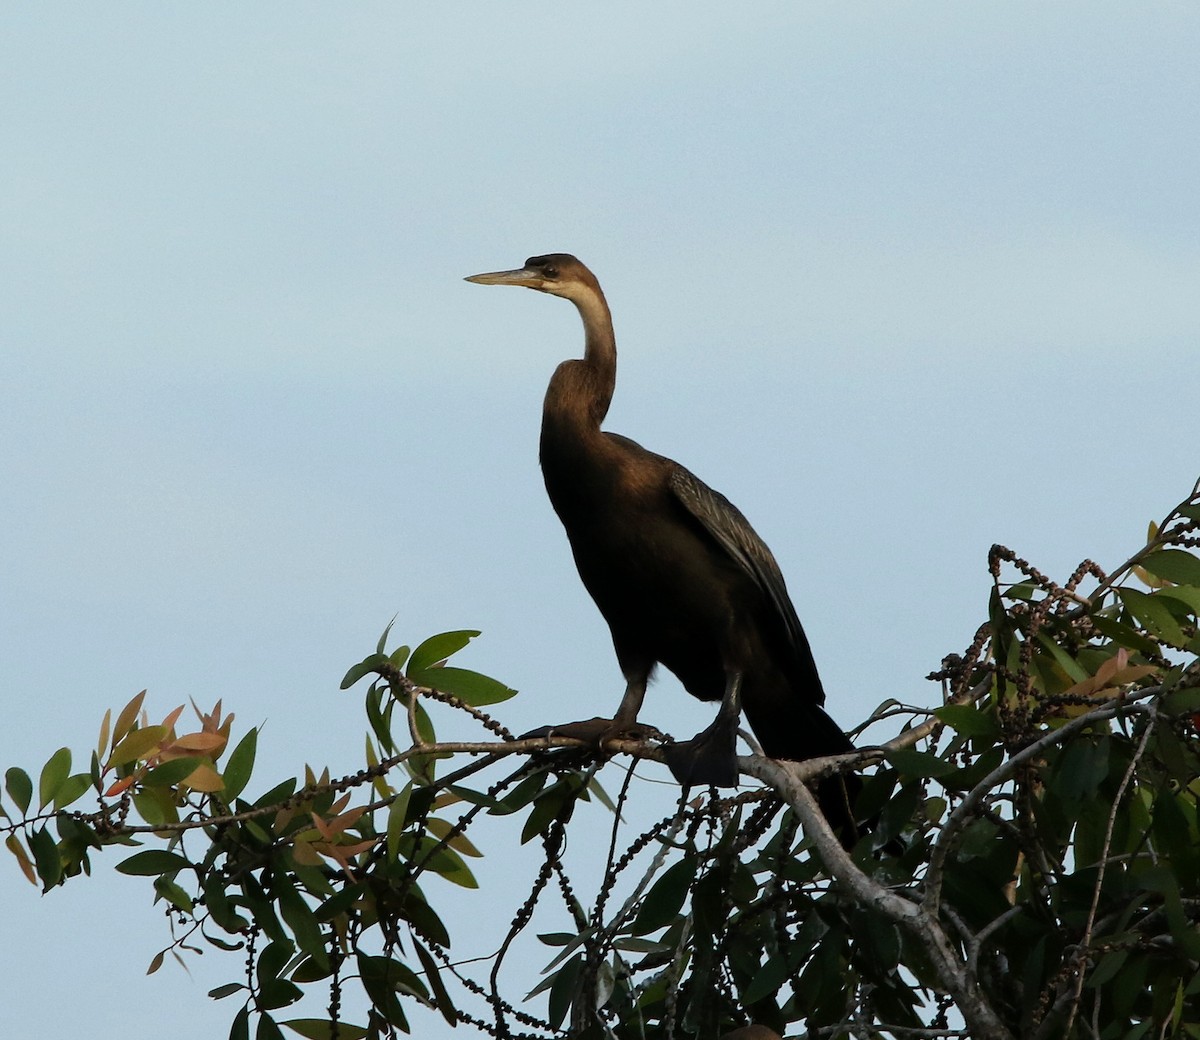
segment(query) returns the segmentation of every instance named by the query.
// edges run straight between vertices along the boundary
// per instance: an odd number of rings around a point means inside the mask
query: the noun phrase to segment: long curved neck
[[[594,286],[572,298],[579,312],[585,330],[585,350],[583,359],[567,361],[559,365],[550,382],[544,403],[543,422],[543,445],[547,436],[566,436],[573,432],[577,437],[599,432],[600,426],[609,409],[616,382],[616,345],[610,310],[599,286]]]
[[[616,357],[615,335],[610,311],[602,291],[597,287],[575,301],[585,330],[585,349],[584,362],[595,372],[600,386],[604,388],[604,398],[598,421],[602,420],[607,411],[615,387],[616,371]]]

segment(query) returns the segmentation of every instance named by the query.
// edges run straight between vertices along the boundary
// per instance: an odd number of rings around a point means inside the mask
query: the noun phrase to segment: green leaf
[[[388,637],[398,615],[394,615],[387,625],[378,639],[376,652],[379,654],[384,654]]]
[[[332,969],[327,954],[323,965],[310,956],[305,956],[291,972],[291,980],[298,984],[308,984],[328,978],[332,975]]]
[[[545,771],[539,771],[528,776],[518,784],[516,788],[500,799],[498,808],[488,811],[492,815],[504,815],[518,811],[534,799],[545,785],[549,777]]]
[[[550,991],[548,1013],[548,1019],[552,1027],[557,1030],[570,1010],[577,981],[584,965],[584,956],[580,954],[572,959],[560,969],[555,977]]]
[[[178,822],[178,813],[174,801],[174,794],[167,788],[145,788],[133,793],[133,803],[138,813],[147,824],[156,825]]]
[[[1102,956],[1098,962],[1094,971],[1088,976],[1087,984],[1091,989],[1099,988],[1115,976],[1125,964],[1129,954],[1129,949],[1116,949]]]
[[[295,952],[295,948],[291,942],[285,939],[271,941],[259,954],[256,970],[260,984],[267,984],[278,979],[280,975]]]
[[[361,1027],[338,1021],[336,1028],[332,1027],[329,1018],[320,1019],[295,1019],[282,1022],[281,1025],[310,1040],[360,1040],[367,1036],[367,1030]]]
[[[1178,601],[1185,605],[1191,614],[1200,616],[1200,587],[1181,584],[1167,587],[1156,593],[1157,598],[1163,598]]]
[[[993,586],[989,596],[989,618],[992,630],[992,635],[994,646],[994,656],[1001,661],[1006,660],[1012,633],[1012,623],[1005,608],[999,586]]]
[[[380,652],[369,656],[361,662],[351,667],[341,681],[340,690],[347,690],[365,676],[377,672],[379,667],[388,663],[387,657]]]
[[[45,826],[29,835],[29,844],[34,857],[34,863],[37,874],[43,883],[43,891],[47,891],[59,883],[62,876],[62,865],[56,841]]]
[[[414,714],[418,734],[425,743],[432,744],[437,742],[436,735],[432,720],[422,703],[419,700],[415,707]],[[432,769],[428,775],[432,779]]]
[[[1167,548],[1150,553],[1140,561],[1140,565],[1155,576],[1178,584],[1189,585],[1200,585],[1200,558],[1182,549]]]
[[[249,1010],[248,1006],[244,1006],[236,1014],[232,1024],[229,1036],[229,1040],[249,1040]]]
[[[447,928],[437,914],[424,898],[415,884],[403,905],[402,916],[410,922],[419,933],[438,945],[448,949],[452,943]]]
[[[39,780],[39,809],[52,802],[59,787],[66,779],[70,773],[71,761],[71,752],[69,748],[63,747],[55,752],[42,769]]]
[[[676,948],[668,943],[632,937],[616,939],[613,944],[615,948],[624,952],[643,953],[656,953],[672,951]]]
[[[940,758],[936,755],[911,749],[900,749],[886,752],[885,757],[901,774],[919,777],[938,777],[945,776],[955,771],[956,767],[952,762]]]
[[[26,814],[31,801],[33,789],[32,781],[26,772],[18,767],[9,767],[5,775],[5,788],[22,814]]]
[[[1106,997],[1111,1001],[1114,1011],[1123,1018],[1131,1016],[1135,1003],[1145,994],[1149,961],[1148,954],[1132,953],[1122,971],[1116,975],[1106,990]],[[1127,1031],[1122,1040],[1131,1035]]]
[[[395,797],[389,809],[386,836],[386,847],[388,862],[395,862],[397,857],[401,835],[407,823],[407,813],[412,791],[411,782]]]
[[[1191,520],[1200,521],[1200,504],[1194,504],[1190,500],[1173,509],[1173,514],[1178,514]]]
[[[102,849],[103,846],[94,829],[86,823],[67,813],[59,813],[55,818],[55,824],[62,842]]]
[[[369,956],[359,951],[356,956],[361,981],[376,1010],[389,1022],[408,1032],[407,1020],[396,996],[397,990],[401,988],[411,991],[413,981],[419,982],[411,972],[398,962],[382,956]]]
[[[200,765],[208,762],[208,759],[201,757],[187,757],[168,761],[154,768],[147,773],[143,780],[144,785],[152,787],[173,787],[188,776]]]
[[[1087,799],[1094,799],[1101,784],[1108,774],[1111,743],[1105,736],[1090,739],[1084,738],[1074,740],[1063,751],[1055,769],[1055,793],[1073,806]]]
[[[296,1002],[303,994],[299,987],[290,981],[280,976],[295,951],[293,944],[286,940],[275,940],[268,944],[259,957],[257,967],[257,974],[259,982],[259,992],[258,1005],[261,1009],[272,1010]]]
[[[485,793],[459,785],[449,785],[447,791],[464,801],[488,809],[500,809],[504,808],[497,799]]]
[[[976,818],[963,829],[958,851],[959,858],[965,861],[988,855],[995,845],[998,828],[992,821],[984,818]]]
[[[325,900],[339,890],[331,882],[331,875],[324,869],[297,863],[292,873],[297,887],[302,893],[315,899]],[[304,829],[305,821],[297,820],[293,830]],[[333,875],[333,879],[340,885],[342,881],[341,876]],[[359,827],[365,829],[366,825],[365,821]]]
[[[315,913],[319,921],[326,922],[332,921],[338,916],[348,911],[353,904],[363,896],[363,886],[359,884],[345,886],[324,901]]]
[[[423,642],[414,650],[408,663],[407,675],[411,680],[415,673],[421,673],[435,664],[450,657],[468,644],[470,640],[481,633],[476,630],[458,630],[434,635]]]
[[[1075,683],[1083,682],[1089,677],[1089,673],[1057,643],[1045,633],[1039,632],[1037,636],[1038,643],[1048,652],[1055,662],[1070,678]]]
[[[897,978],[897,972],[879,972],[880,982],[871,993],[871,1004],[876,1015],[886,1023],[913,1030],[920,1036],[925,1032],[926,1021],[915,1014],[914,1005],[918,1001],[911,987]],[[868,948],[878,942],[887,944],[895,937],[897,949],[899,945],[897,928],[889,923],[877,932],[873,929],[868,929],[866,944]],[[889,954],[885,952],[880,954],[868,954],[876,965],[886,961]]]
[[[261,808],[271,805],[276,805],[290,798],[296,789],[297,783],[296,778],[290,778],[277,785],[263,795],[252,804],[256,808]]]
[[[421,857],[427,868],[448,880],[462,887],[470,889],[478,888],[478,883],[468,866],[458,853],[443,845],[430,855],[427,862]],[[427,842],[433,847],[436,843],[431,839],[423,839],[422,846]]]
[[[283,1034],[279,1027],[271,1017],[265,1013],[260,1016],[255,1035],[257,1040],[283,1040]],[[283,1005],[273,1003],[265,1004],[260,996],[259,1007],[266,1006],[269,1010]],[[290,986],[299,993],[298,988],[287,982],[286,986]],[[279,993],[274,995],[278,997]]]
[[[241,983],[228,983],[213,989],[208,992],[208,996],[215,1000],[223,999],[235,993],[246,989],[245,985]]]
[[[765,998],[778,992],[789,977],[789,967],[785,958],[781,956],[769,957],[755,975],[742,995],[743,1006],[750,1006]]]
[[[191,913],[193,909],[193,901],[184,889],[176,883],[164,877],[157,877],[154,882],[154,888],[160,895],[173,905],[186,913]]]
[[[365,709],[370,726],[385,754],[390,755],[395,754],[396,749],[390,728],[390,722],[395,699],[389,698],[387,709],[382,707],[384,689],[378,684],[371,684],[365,699]]]
[[[92,779],[90,773],[79,773],[71,775],[59,786],[54,798],[54,809],[59,810],[72,804],[85,793],[93,787]]]
[[[470,706],[479,707],[505,701],[516,695],[517,691],[509,688],[499,681],[471,670],[453,667],[430,668],[416,673],[410,665],[407,676],[419,685],[426,686],[458,697]]]
[[[1100,614],[1092,614],[1091,619],[1092,623],[1098,631],[1119,645],[1149,655],[1156,655],[1159,651],[1157,644],[1128,623]]]
[[[1009,587],[1004,594],[1005,598],[1012,600],[1017,600],[1027,602],[1032,602],[1035,598],[1039,589],[1032,581],[1021,581]]]
[[[999,735],[999,726],[994,709],[981,710],[969,703],[959,705],[946,705],[933,712],[937,717],[956,731],[966,737],[993,738]]]
[[[1171,868],[1163,862],[1138,874],[1136,879],[1139,887],[1147,891],[1162,894],[1165,913],[1172,936],[1185,956],[1194,958],[1200,955],[1200,937],[1196,933],[1182,905],[1178,878]]]
[[[164,850],[152,849],[137,853],[117,865],[117,871],[126,875],[141,876],[154,876],[174,872],[191,866],[190,862],[180,855]]]
[[[298,948],[320,962],[328,960],[323,934],[312,909],[285,873],[276,873],[274,880],[274,891],[281,915],[293,934]]]
[[[1152,825],[1156,846],[1179,878],[1200,878],[1200,850],[1195,841],[1195,820],[1196,806],[1194,797],[1172,791],[1169,786],[1165,785],[1158,793],[1153,806]]]
[[[1190,712],[1200,711],[1200,686],[1191,686],[1174,690],[1164,695],[1161,701],[1161,706],[1164,713],[1168,715],[1175,715]]]
[[[1129,588],[1119,588],[1117,592],[1128,612],[1151,632],[1172,646],[1182,647],[1186,641],[1179,624],[1166,605],[1155,595],[1151,595]]]
[[[563,932],[558,933],[541,933],[536,937],[544,944],[550,946],[565,946],[576,941],[578,937],[577,933]]]
[[[586,791],[595,796],[598,801],[611,813],[615,816],[619,814],[616,806],[599,780],[597,776],[593,775],[587,784]]]
[[[971,764],[956,770],[942,779],[943,786],[953,790],[969,790],[978,784],[999,766],[1004,756],[1004,748],[996,746],[988,749]]]
[[[663,927],[673,922],[680,911],[695,878],[697,863],[696,857],[689,854],[670,866],[647,892],[639,908],[631,930],[634,934],[643,935]]]
[[[253,875],[248,874],[240,878],[245,907],[253,916],[255,921],[271,941],[270,947],[293,949],[290,939],[276,914],[274,901],[268,897],[262,886]]]
[[[537,797],[521,832],[520,843],[525,844],[534,837],[545,832],[552,822],[559,814],[568,793],[562,783],[557,783]]]
[[[432,956],[419,941],[414,946],[424,969],[425,975],[433,994],[434,1003],[446,1021],[452,1028],[458,1024],[458,1017],[455,1007],[442,979],[438,965]]]
[[[244,790],[252,774],[256,753],[257,727],[248,731],[231,754],[222,773],[225,786],[222,795],[230,805]]]
[[[122,765],[143,758],[167,737],[167,730],[161,724],[131,731],[124,737],[111,754],[108,763],[109,767]]]
[[[226,882],[219,872],[213,871],[206,876],[203,883],[205,903],[213,921],[228,933],[237,934],[247,927],[248,922],[236,912],[225,888]]]

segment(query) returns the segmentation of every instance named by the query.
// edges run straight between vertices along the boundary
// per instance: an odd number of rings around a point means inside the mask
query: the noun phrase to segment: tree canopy
[[[931,676],[942,692],[931,707],[885,700],[856,733],[859,752],[796,764],[743,755],[743,788],[683,791],[664,814],[648,819],[638,762],[662,760],[659,739],[615,741],[603,756],[567,737],[521,738],[507,730],[496,708],[516,693],[499,681],[449,663],[477,632],[457,631],[391,649],[390,631],[346,674],[342,689],[365,687],[366,759],[355,771],[265,778],[256,773],[257,729],[237,733],[224,706],[152,714],[143,693],[103,717],[94,751],[56,750],[38,770],[7,768],[0,826],[20,872],[47,892],[113,861],[111,846],[125,846],[117,871],[146,878],[170,915],[172,936],[149,970],[205,947],[229,952],[229,981],[210,994],[231,1004],[231,1039],[292,1035],[349,1040],[408,1032],[414,1005],[436,1010],[448,1024],[501,1037],[713,1038],[750,1023],[814,1037],[1134,1038],[1200,1036],[1200,754],[1200,484],[1122,565],[1107,571],[1088,559],[1059,581],[1000,545],[987,554],[993,585],[979,625]],[[852,768],[866,775],[857,813],[875,825],[847,852],[821,817],[806,781]],[[448,905],[481,897],[479,911],[511,922],[487,957],[465,957],[445,920]],[[488,856],[509,856],[502,834],[530,849],[524,883],[489,890]],[[601,862],[578,863],[571,837],[603,831]],[[539,955],[545,967],[527,996],[528,964]],[[319,1001],[320,1017],[295,1011],[306,993]],[[439,740],[438,732],[473,730],[476,740]],[[885,684],[885,665],[863,662]]]

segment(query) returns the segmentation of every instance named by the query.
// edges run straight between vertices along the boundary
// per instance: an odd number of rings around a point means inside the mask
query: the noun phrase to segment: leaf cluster
[[[655,741],[618,741],[601,754],[566,737],[517,738],[487,711],[515,694],[499,681],[448,663],[478,633],[460,630],[389,651],[389,630],[341,684],[349,690],[365,680],[365,760],[357,771],[335,777],[326,769],[264,784],[255,778],[259,731],[235,732],[220,703],[185,730],[182,707],[153,722],[141,693],[104,720],[85,769],[62,747],[33,776],[16,766],[7,770],[0,828],[21,872],[46,892],[92,870],[97,852],[114,845],[135,849],[116,869],[148,879],[171,924],[171,941],[149,968],[206,947],[236,952],[244,968],[210,995],[236,1001],[230,1036],[382,1037],[410,1031],[414,1005],[497,1037],[714,1037],[748,1022],[819,1037],[945,1036],[1059,1038],[1200,1037],[1200,753],[1200,558],[1200,496],[1196,492],[1149,531],[1147,543],[1111,574],[1087,560],[1060,584],[1003,546],[992,547],[987,617],[967,648],[931,675],[942,695],[933,709],[885,701],[868,723],[890,735],[849,762],[785,764],[749,757],[743,767],[762,782],[731,795],[683,793],[669,811],[647,815],[636,761],[660,757]],[[472,896],[487,835],[509,831],[530,851],[528,884],[512,896],[501,945],[482,959],[459,957],[445,909]],[[866,774],[856,816],[870,824],[849,855],[831,835],[803,782],[854,766]],[[513,995],[510,966],[524,973],[540,949],[546,967],[524,1001]],[[614,753],[634,756],[614,800],[598,781]],[[438,741],[449,720],[484,731],[481,741]],[[326,1005],[323,1016],[299,1015],[295,1006],[310,992]],[[607,854],[596,858],[597,813],[607,834]]]

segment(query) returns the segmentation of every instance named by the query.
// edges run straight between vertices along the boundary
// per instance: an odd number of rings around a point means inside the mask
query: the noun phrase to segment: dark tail
[[[854,745],[833,719],[820,706],[798,702],[790,690],[786,698],[760,699],[746,691],[743,702],[746,715],[752,729],[767,755],[773,758],[800,761],[853,751]],[[823,779],[815,785],[816,799],[831,828],[848,851],[869,828],[855,820],[854,807],[863,782],[856,772],[846,772]]]

